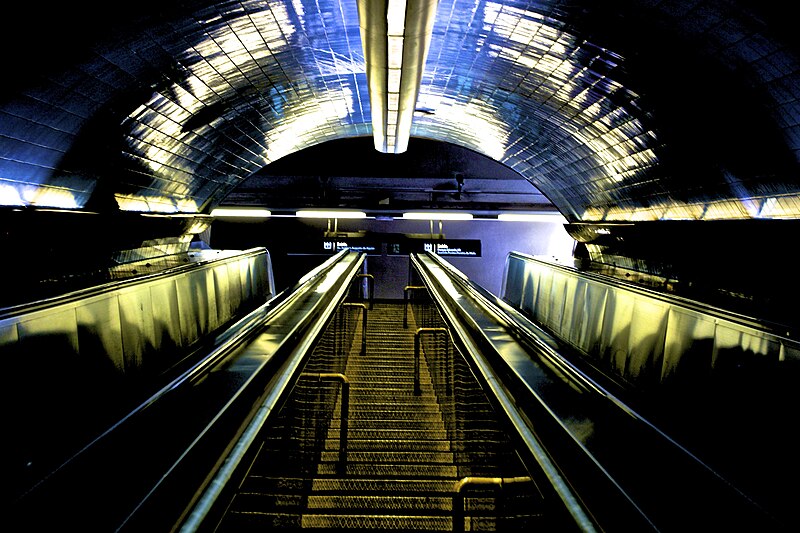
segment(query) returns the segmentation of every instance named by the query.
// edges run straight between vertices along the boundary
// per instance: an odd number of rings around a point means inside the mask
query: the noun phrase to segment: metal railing
[[[408,307],[409,299],[411,291],[427,290],[427,287],[423,285],[406,285],[404,288],[404,296],[403,327],[408,329]]]
[[[446,349],[448,355],[449,353],[449,329],[442,327],[421,327],[416,330],[414,337],[414,394],[418,396],[421,395],[420,372],[421,342],[423,335],[430,335],[443,334],[447,336]],[[448,390],[447,395],[451,394]],[[449,379],[447,383],[449,386]]]
[[[525,483],[533,482],[530,476],[511,477],[507,478],[495,477],[468,476],[461,479],[454,484],[453,509],[453,533],[463,533],[465,530],[465,520],[466,516],[465,501],[465,489],[477,486],[489,486],[501,489],[510,484]],[[498,517],[503,513],[498,512]]]
[[[347,377],[341,373],[302,373],[301,377],[316,379],[320,381],[335,381],[340,383],[341,400],[340,405],[340,423],[339,446],[339,461],[337,467],[340,472],[344,471],[347,460],[347,448],[349,425],[350,383]]]

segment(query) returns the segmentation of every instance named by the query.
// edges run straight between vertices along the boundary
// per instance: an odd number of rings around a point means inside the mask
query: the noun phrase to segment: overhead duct
[[[358,0],[358,10],[361,36],[365,59],[375,148],[382,153],[402,153],[406,151],[426,56],[429,47],[438,0]]]

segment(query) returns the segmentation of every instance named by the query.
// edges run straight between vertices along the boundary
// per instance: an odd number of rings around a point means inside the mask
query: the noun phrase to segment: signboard
[[[412,253],[430,252],[443,256],[481,257],[481,241],[473,239],[440,239],[408,238],[398,235],[385,234],[381,236],[359,237],[328,237],[307,241],[302,239],[295,242],[293,248],[289,253],[295,255],[315,255],[319,254],[332,255],[344,249],[365,253],[369,255],[408,255]]]
[[[358,237],[352,238],[325,238],[322,242],[322,252],[334,254],[344,249],[349,249],[356,252],[381,255],[381,243],[370,239],[366,239]]]
[[[423,241],[423,251],[432,252],[438,255],[445,256],[456,256],[477,257],[481,256],[481,240],[468,240],[464,239],[458,240],[446,239],[444,240]]]

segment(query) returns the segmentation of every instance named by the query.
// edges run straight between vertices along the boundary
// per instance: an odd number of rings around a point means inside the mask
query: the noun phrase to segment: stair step
[[[439,496],[452,493],[455,484],[455,480],[431,479],[384,479],[328,477],[320,477],[312,479],[280,477],[271,477],[254,475],[248,477],[242,487],[243,492],[270,493],[281,491],[288,494],[317,493],[343,493],[350,494],[383,493],[401,495],[424,494]]]
[[[435,511],[452,511],[453,497],[407,496],[383,495],[379,496],[371,495],[310,495],[308,499],[308,509],[313,510],[379,510],[387,512],[418,511],[428,513]]]
[[[381,303],[369,312],[366,336],[366,353],[361,352],[361,320],[351,320],[349,333],[320,343],[320,352],[343,354],[342,342],[353,342],[349,354],[318,357],[314,351],[305,372],[343,372],[351,383],[345,462],[340,462],[341,403],[340,384],[321,382],[312,378],[300,380],[284,408],[263,433],[260,451],[232,503],[220,531],[244,532],[268,529],[365,529],[409,531],[452,531],[455,482],[468,475],[503,477],[526,475],[497,421],[496,416],[468,368],[451,347],[447,354],[422,351],[417,380],[414,376],[414,314],[409,312],[409,328],[402,328],[403,305]],[[495,488],[474,487],[465,496],[465,531],[496,530],[500,524],[492,515],[497,505]],[[537,508],[529,499],[514,500],[512,507],[503,507],[512,514]],[[416,380],[422,394],[413,394]]]
[[[363,397],[360,401],[352,403],[349,407],[349,416],[361,413],[378,413],[391,415],[397,413],[404,415],[418,413],[424,413],[429,414],[433,413],[440,414],[441,410],[437,404],[428,402],[414,402],[390,403],[386,401],[368,401],[372,399],[368,397]]]
[[[451,451],[451,441],[444,439],[437,440],[435,439],[397,439],[393,440],[385,439],[354,439],[350,438],[347,442],[347,449],[353,451],[369,451],[373,450],[388,451],[432,451],[447,452]],[[330,450],[338,448],[339,444],[339,439],[329,439],[325,441],[325,449]]]
[[[318,478],[312,481],[312,490],[316,492],[331,491],[340,491],[349,493],[384,492],[400,495],[412,493],[451,493],[454,487],[455,481],[451,480],[416,479],[369,479],[347,478]]]
[[[454,458],[453,453],[443,452],[436,452],[413,450],[415,451],[352,451],[348,448],[346,460],[350,463],[367,463],[376,465],[384,463],[432,464],[453,464]],[[325,462],[334,462],[339,460],[339,454],[335,451],[324,451],[321,455],[321,460]]]
[[[392,515],[317,515],[307,514],[302,517],[301,523],[303,528],[367,529],[409,531],[452,531],[452,518],[445,516],[414,516]]]
[[[370,409],[366,409],[362,406],[350,410],[348,414],[348,418],[350,422],[357,421],[373,421],[379,424],[383,421],[412,421],[419,424],[438,423],[442,423],[442,416],[440,410],[428,408],[423,410],[402,410],[396,411],[388,410],[382,405]],[[337,415],[330,420],[338,420],[341,418]]]
[[[356,463],[345,465],[344,473],[349,476],[381,478],[394,477],[423,478],[429,479],[434,478],[443,478],[455,480],[459,478],[459,469],[454,465],[407,464],[379,463],[381,464]],[[320,475],[335,476],[340,475],[335,462],[329,463],[320,463],[317,471]]]
[[[379,419],[356,419],[349,421],[349,428],[354,429],[374,429],[378,430],[391,429],[404,429],[413,430],[419,428],[421,424],[420,419],[393,420]],[[338,428],[340,425],[340,419],[331,419],[331,428]],[[437,419],[433,417],[429,417],[426,422],[442,421],[440,417]]]

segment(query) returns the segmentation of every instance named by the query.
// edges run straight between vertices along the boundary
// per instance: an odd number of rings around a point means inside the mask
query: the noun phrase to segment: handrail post
[[[374,275],[366,273],[359,273],[361,274],[356,274],[355,279],[364,278],[368,281],[368,291],[369,309],[372,310],[374,305]]]
[[[466,515],[465,508],[465,499],[463,491],[467,486],[484,485],[490,485],[501,489],[507,484],[523,482],[532,482],[531,478],[526,476],[506,478],[494,477],[485,477],[469,476],[461,479],[455,483],[454,488],[453,517],[453,533],[464,533],[464,523]]]
[[[347,461],[347,445],[349,426],[349,409],[350,383],[347,377],[341,373],[303,373],[301,377],[315,378],[321,381],[327,380],[340,382],[341,386],[340,420],[339,457],[339,469],[343,471]]]
[[[362,303],[347,302],[342,304],[342,307],[359,307],[363,310],[362,317],[362,340],[361,355],[365,357],[366,353],[367,327],[368,321],[368,310],[366,305]]]
[[[449,333],[449,329],[442,327],[430,327],[426,328],[418,328],[414,337],[414,395],[418,396],[421,395],[420,370],[421,335],[428,333],[432,334],[437,333]]]
[[[408,329],[408,322],[407,317],[408,311],[409,291],[414,290],[421,290],[427,288],[423,285],[408,285],[404,287],[404,303],[403,324],[404,328]]]

